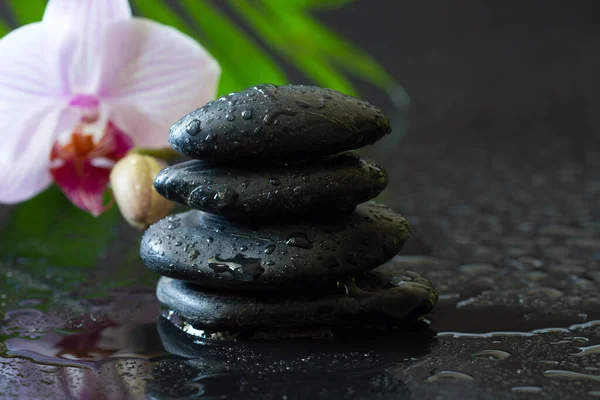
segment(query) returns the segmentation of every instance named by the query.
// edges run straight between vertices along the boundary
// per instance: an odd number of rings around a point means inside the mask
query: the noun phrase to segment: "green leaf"
[[[4,21],[0,19],[0,38],[7,34],[10,30],[8,27],[8,26]]]
[[[8,0],[8,3],[17,21],[22,25],[41,21],[46,5],[46,0]]]
[[[23,257],[33,264],[86,267],[94,265],[100,252],[105,248],[113,236],[111,232],[113,226],[121,219],[116,206],[98,217],[94,217],[77,208],[71,204],[57,187],[54,186],[30,200],[21,204],[13,211],[7,224],[3,227],[0,239],[0,252],[1,256]]]
[[[339,65],[356,76],[362,78],[379,87],[386,90],[395,82],[394,78],[371,56],[357,47],[349,43],[337,34],[330,30],[307,15],[299,14],[289,14],[283,18],[287,25],[294,28],[288,33],[294,36],[294,42],[304,41],[305,32],[311,32],[310,38],[311,42],[306,46],[312,46],[320,53],[334,61]]]
[[[229,0],[232,7],[242,16],[278,51],[288,58],[308,76],[318,84],[332,88],[351,95],[356,95],[356,91],[351,83],[323,57],[317,52],[315,47],[306,45],[303,40],[292,40],[286,32],[293,27],[288,26],[289,20],[285,20],[273,9],[258,6],[245,0]],[[304,38],[308,39],[311,35],[304,31]]]
[[[259,83],[272,83],[277,85],[286,83],[287,79],[282,71],[260,47],[255,43],[225,15],[205,0],[181,0],[190,16],[197,24],[204,34],[207,44],[224,67],[224,73],[233,73],[237,76],[239,81],[243,82],[242,87],[227,88],[223,93],[238,91]]]

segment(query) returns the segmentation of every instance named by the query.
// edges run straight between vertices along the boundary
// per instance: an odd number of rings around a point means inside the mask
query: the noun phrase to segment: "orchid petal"
[[[0,93],[0,111],[11,107],[14,111],[24,108],[41,97],[46,98],[50,97],[57,98],[66,96],[69,92],[65,81],[63,56],[70,51],[73,45],[73,37],[68,35],[66,31],[58,29],[52,29],[39,23],[25,26],[11,32],[0,40]]]
[[[127,0],[51,0],[47,5],[42,24],[52,30],[67,30],[76,40],[69,53],[65,55],[65,60],[68,65],[66,69],[71,94],[96,94],[100,83],[101,68],[103,52],[99,51],[105,39],[105,31],[114,24],[131,18],[131,10]]]
[[[52,102],[32,104],[29,110],[25,110],[17,116],[0,112],[0,131],[5,135],[10,135],[12,140],[0,147],[0,203],[15,203],[27,200],[43,190],[53,181],[49,172],[50,162],[50,152],[57,133],[61,131],[71,129],[76,124],[80,117],[78,110],[64,108]]]
[[[189,37],[172,28],[142,19],[134,19],[114,25],[107,30],[104,55],[102,96],[112,104],[113,114],[112,119],[119,128],[133,136],[138,146],[153,147],[167,146],[169,127],[183,115],[215,98],[220,70],[218,63],[202,46]]]
[[[92,32],[96,29],[101,28],[118,21],[130,19],[132,15],[130,6],[128,0],[49,0],[44,13],[43,22],[60,25],[66,24],[71,26],[78,25]]]
[[[0,121],[0,202],[7,203],[19,202],[30,198],[45,188],[52,181],[48,170],[50,162],[49,156],[51,147],[59,132],[63,130],[70,130],[80,117],[80,111],[76,109],[67,109],[67,90],[63,70],[63,55],[69,52],[74,42],[72,37],[63,30],[50,28],[41,24],[31,24],[11,32],[0,41]]]

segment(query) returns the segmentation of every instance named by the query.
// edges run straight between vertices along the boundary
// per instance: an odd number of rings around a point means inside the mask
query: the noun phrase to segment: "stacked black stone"
[[[387,185],[387,174],[376,164],[350,151],[373,143],[391,131],[389,122],[380,110],[368,103],[332,90],[306,86],[259,85],[218,99],[190,113],[173,125],[169,142],[176,151],[195,159],[165,169],[155,178],[155,186],[160,195],[196,210],[164,218],[148,229],[141,243],[141,256],[147,266],[162,275],[157,288],[158,298],[168,311],[168,316],[186,331],[211,335],[270,331],[289,332],[317,328],[391,326],[417,318],[430,311],[437,300],[437,294],[429,282],[415,273],[398,270],[388,261],[398,252],[409,235],[408,220],[384,206],[367,201],[377,196]]]

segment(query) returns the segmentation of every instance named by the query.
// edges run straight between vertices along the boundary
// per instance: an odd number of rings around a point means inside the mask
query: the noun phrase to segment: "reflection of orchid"
[[[42,390],[46,398],[69,399],[88,399],[127,400],[144,398],[145,378],[150,374],[151,358],[165,354],[159,339],[155,337],[156,303],[148,302],[134,315],[130,315],[122,322],[106,319],[89,319],[85,317],[79,320],[73,320],[66,327],[78,326],[81,330],[75,331],[51,328],[62,323],[51,315],[46,315],[36,310],[21,310],[19,314],[8,321],[7,328],[16,326],[25,327],[30,325],[32,321],[47,321],[50,325],[43,327],[50,330],[34,340],[23,337],[7,338],[4,343],[8,357],[22,357],[35,360],[35,363],[13,361],[4,365],[15,371],[13,375],[28,376],[31,384],[18,386],[18,398],[37,398]]]
[[[42,22],[25,26],[12,32],[0,41],[0,156],[0,202],[15,203],[30,198],[45,188],[54,180],[75,205],[96,215],[104,211],[103,197],[112,165],[126,154],[133,145],[156,148],[166,146],[169,126],[182,115],[214,97],[220,71],[217,63],[199,44],[174,29],[147,20],[132,18],[128,0],[49,0]]]
[[[87,331],[66,336],[56,343],[54,347],[59,350],[55,356],[61,358],[67,355],[75,357],[78,359],[89,359],[93,357],[93,354],[99,354],[104,356],[108,356],[116,352],[118,349],[110,348],[102,348],[100,344],[100,339],[103,332],[106,328],[117,327],[118,324],[110,320],[99,323],[92,329]]]

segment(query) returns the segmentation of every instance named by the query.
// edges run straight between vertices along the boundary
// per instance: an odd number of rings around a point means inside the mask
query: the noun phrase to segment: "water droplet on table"
[[[312,242],[308,238],[307,234],[300,232],[293,232],[287,237],[286,241],[286,245],[293,247],[296,247],[306,249],[311,249],[313,246]]]
[[[429,377],[424,381],[428,382],[432,382],[442,380],[465,380],[470,381],[474,379],[472,376],[464,373],[452,371],[441,371]]]

